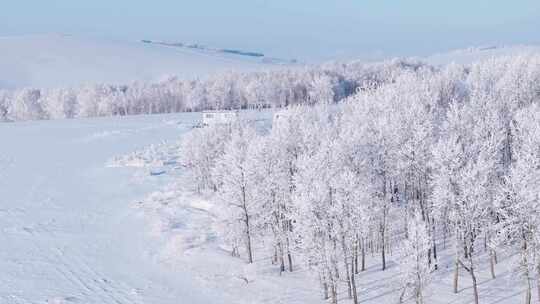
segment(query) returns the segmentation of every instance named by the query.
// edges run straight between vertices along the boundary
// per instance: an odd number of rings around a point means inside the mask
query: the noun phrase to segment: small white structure
[[[202,122],[203,126],[216,125],[226,124],[230,124],[238,120],[239,118],[239,112],[237,111],[203,111],[202,116],[203,114],[203,118]]]

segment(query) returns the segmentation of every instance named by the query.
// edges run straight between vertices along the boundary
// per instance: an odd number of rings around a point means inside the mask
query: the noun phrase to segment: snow
[[[0,125],[0,244],[0,304],[51,303],[100,303],[156,303],[251,303],[249,291],[243,279],[255,280],[254,269],[245,268],[241,260],[234,259],[213,243],[212,231],[208,229],[212,222],[211,203],[179,187],[168,193],[163,189],[174,180],[170,174],[154,176],[148,173],[156,164],[147,163],[133,167],[122,162],[122,155],[138,155],[145,151],[169,147],[163,141],[173,142],[200,120],[200,113],[140,116],[13,123]],[[229,290],[241,287],[244,299],[235,301]],[[270,286],[282,286],[278,282],[260,282],[263,290]],[[168,171],[175,168],[174,162],[167,160],[159,164],[169,166]],[[166,205],[168,194],[173,201],[165,211],[157,207]],[[273,299],[274,295],[266,293],[266,300]],[[198,250],[204,244],[210,244],[208,248]],[[152,210],[156,210],[157,216],[151,218]],[[155,190],[154,196],[148,194]]]
[[[180,122],[185,119],[192,119],[193,115],[172,116],[158,116],[4,124],[0,126],[1,147],[0,153],[0,299],[1,303],[178,303],[178,299],[189,299],[189,303],[208,303],[212,291],[202,292],[187,269],[182,271],[171,271],[151,259],[158,244],[146,233],[147,227],[135,215],[131,205],[153,187],[150,183],[141,183],[133,169],[109,168],[104,165],[113,155],[124,154],[160,139],[173,139],[188,128],[184,125],[169,123],[170,119]],[[94,134],[110,134],[95,138]]]
[[[323,303],[317,283],[305,268],[280,276],[277,267],[271,265],[266,253],[256,250],[255,266],[247,266],[243,260],[230,256],[215,232],[215,215],[220,206],[208,195],[198,195],[182,167],[175,163],[176,140],[200,120],[200,113],[28,122],[0,124],[0,303],[12,304],[33,303],[143,304],[194,303]],[[361,303],[396,303],[398,295],[396,279],[398,268],[391,254],[388,271],[381,271],[378,256],[368,256],[368,269],[357,278]],[[508,271],[508,260],[500,256],[501,263],[497,265],[498,279],[490,280],[487,264],[479,265],[480,298],[483,303],[516,303],[523,298],[522,285]],[[441,265],[426,295],[426,303],[473,303],[469,276],[462,271],[459,295],[451,293],[452,248],[449,244],[441,253]],[[272,112],[244,114],[267,126]],[[346,294],[340,294],[341,303],[347,303]],[[153,175],[155,169],[164,174]]]
[[[192,185],[186,183],[186,179],[181,172],[179,177],[163,188],[151,194],[138,205],[139,215],[146,219],[152,235],[162,241],[163,246],[159,249],[155,258],[161,263],[168,265],[172,269],[179,271],[188,269],[195,273],[194,280],[202,284],[205,290],[220,290],[226,299],[235,299],[231,303],[322,303],[320,296],[311,278],[307,276],[305,271],[301,271],[281,277],[276,268],[271,266],[268,257],[262,258],[263,252],[253,265],[248,265],[243,260],[232,257],[218,237],[216,230],[216,214],[219,208],[210,197],[197,195]],[[214,302],[222,300],[216,298]]]
[[[219,211],[222,207],[212,194],[198,194],[188,174],[174,162],[173,151],[178,151],[178,144],[174,141],[157,146],[152,145],[129,154],[131,159],[142,159],[147,169],[166,163],[166,173],[159,188],[145,197],[135,206],[138,216],[144,218],[151,235],[160,241],[161,247],[156,248],[154,259],[176,271],[189,270],[196,275],[192,278],[203,286],[204,290],[220,290],[223,298],[234,299],[231,303],[323,303],[316,278],[302,265],[294,272],[280,275],[277,265],[271,265],[269,253],[261,250],[260,243],[255,250],[255,261],[253,265],[246,264],[245,260],[230,256],[229,248],[219,239],[217,219]],[[399,267],[397,263],[399,248],[394,247],[391,251],[388,271],[382,271],[378,254],[368,254],[366,271],[357,276],[360,303],[396,303],[399,296]],[[457,303],[473,303],[473,298],[469,275],[464,271],[460,271],[460,289],[457,295],[452,292],[453,261],[454,257],[451,238],[445,241],[441,238],[438,245],[439,251],[439,270],[433,274],[433,283],[425,290],[426,303],[444,304]],[[500,253],[496,280],[491,279],[486,254],[479,254],[477,259],[482,261],[479,270],[480,297],[483,303],[497,303],[506,304],[515,303],[523,298],[523,284],[510,270],[511,263],[509,257]],[[256,113],[243,113],[242,117],[261,122],[267,127],[272,116],[270,112]],[[346,287],[341,285],[340,303],[350,303],[346,296]],[[143,174],[145,183],[151,182],[152,178]],[[156,155],[153,161],[150,155]]]
[[[211,74],[229,71],[250,71],[283,67],[283,65],[266,63],[243,56],[228,55],[200,50],[144,43],[137,41],[119,41],[111,39],[57,34],[43,34],[0,37],[0,89],[4,88],[41,87],[52,88],[76,86],[99,83],[116,84],[123,84],[135,81],[157,81],[169,75],[175,75],[181,78],[193,79],[199,77],[205,77]],[[430,64],[460,63],[470,63],[476,60],[505,55],[540,52],[540,46],[517,46],[471,48],[436,54],[423,58]]]
[[[473,47],[434,54],[425,58],[425,61],[430,64],[441,65],[452,63],[463,64],[470,64],[474,62],[488,59],[496,57],[521,55],[534,54],[540,53],[540,46],[530,45],[510,45],[508,46],[497,46]]]
[[[209,53],[201,51],[147,44],[135,41],[119,41],[108,39],[72,36],[55,34],[33,35],[0,37],[0,88],[41,87],[60,87],[77,86],[90,83],[124,84],[134,81],[157,81],[168,75],[172,75],[192,79],[206,76],[213,73],[232,70],[239,71],[246,71],[271,68],[276,65],[262,63],[239,56]]]

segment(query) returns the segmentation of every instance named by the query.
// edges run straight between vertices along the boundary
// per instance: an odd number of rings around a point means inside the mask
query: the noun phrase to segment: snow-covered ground
[[[35,35],[0,37],[0,88],[41,87],[58,87],[77,86],[89,83],[125,84],[134,81],[156,81],[168,75],[173,75],[193,79],[197,77],[204,77],[212,73],[230,71],[248,71],[271,67],[274,65],[261,63],[242,56],[223,55],[188,49],[146,44],[135,41],[119,41],[86,37],[69,36],[57,34]]]
[[[160,246],[146,233],[147,227],[134,214],[133,203],[155,187],[151,182],[141,183],[136,170],[106,167],[107,160],[115,155],[127,153],[139,147],[162,140],[173,139],[190,127],[183,122],[192,121],[190,114],[171,116],[153,116],[82,120],[49,121],[0,125],[0,303],[116,303],[179,303],[179,298],[191,303],[211,303],[210,299],[215,299],[214,291],[204,290],[194,281],[189,269],[172,270],[153,261],[154,251]]]
[[[281,277],[264,252],[257,251],[255,267],[249,267],[240,259],[231,257],[223,248],[214,228],[217,204],[209,197],[196,194],[184,169],[175,163],[176,139],[190,130],[199,118],[199,113],[185,114],[27,122],[0,124],[0,304],[51,303],[125,304],[212,303],[322,303],[317,283],[305,268]],[[378,256],[368,256],[368,270],[357,277],[361,303],[397,303],[396,266],[390,261],[388,271],[381,272]],[[483,264],[479,276],[481,303],[520,303],[523,297],[521,281],[510,275],[506,260],[501,255],[497,280],[490,279],[487,265]],[[442,251],[441,266],[427,292],[426,303],[473,303],[469,277],[463,271],[458,295],[451,294],[451,248]],[[263,123],[272,116],[266,113],[259,117]],[[345,303],[346,292],[343,287],[340,294]]]
[[[157,81],[167,76],[173,75],[183,78],[192,79],[226,71],[250,71],[284,67],[280,64],[264,63],[259,59],[193,49],[173,47],[156,44],[142,43],[138,41],[119,41],[101,38],[55,34],[0,37],[0,89],[9,89],[25,87],[39,87],[56,88],[98,83],[115,84],[124,84],[134,81]],[[492,57],[540,52],[540,46],[515,46],[472,48],[439,53],[421,59],[433,64],[446,64],[452,62],[465,64]]]

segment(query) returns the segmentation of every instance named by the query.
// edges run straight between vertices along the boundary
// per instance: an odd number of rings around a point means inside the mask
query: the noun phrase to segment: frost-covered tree
[[[8,120],[9,102],[11,98],[10,97],[7,91],[3,90],[0,90],[0,122],[6,121]]]
[[[470,274],[473,286],[475,303],[479,303],[478,294],[476,253],[479,247],[477,243],[480,236],[485,232],[498,186],[496,177],[498,160],[498,150],[501,140],[500,130],[493,128],[485,128],[484,121],[477,118],[480,114],[487,121],[494,117],[490,107],[490,100],[477,99],[473,102],[465,104],[451,104],[447,116],[447,120],[444,124],[441,138],[434,150],[436,172],[434,178],[434,197],[439,211],[447,216],[454,230],[455,261],[454,292],[457,293],[458,275],[458,270],[461,266]]]
[[[333,304],[338,302],[339,270],[341,241],[337,232],[339,219],[336,210],[335,191],[331,180],[335,172],[331,167],[328,148],[325,148],[312,157],[302,159],[299,165],[300,170],[296,180],[296,193],[295,200],[298,207],[297,221],[300,238],[299,243],[303,254],[310,267],[317,269],[323,288],[325,298],[330,298]]]
[[[340,272],[339,267],[341,259],[342,242],[339,232],[340,219],[339,214],[340,207],[336,199],[336,191],[333,180],[338,172],[333,157],[332,141],[335,137],[329,124],[327,108],[319,108],[320,113],[316,113],[319,119],[315,120],[315,116],[310,116],[313,120],[302,126],[304,146],[309,147],[305,154],[301,154],[297,163],[298,171],[294,178],[295,187],[294,191],[294,201],[297,207],[296,221],[298,225],[299,244],[301,252],[309,267],[317,270],[323,288],[324,298],[330,298],[333,303],[337,303]]]
[[[72,90],[68,89],[52,89],[44,92],[43,103],[43,108],[48,118],[53,119],[73,118],[76,113],[76,95]]]
[[[322,74],[324,75],[316,75],[313,79],[309,84],[308,91],[308,103],[312,104],[323,103],[330,103],[334,101],[334,96],[335,96],[333,79],[330,76]]]
[[[223,154],[217,159],[212,173],[217,182],[217,194],[218,204],[222,204],[226,214],[224,220],[230,226],[235,227],[229,231],[241,234],[235,238],[242,238],[247,255],[248,263],[253,263],[253,238],[256,232],[255,225],[257,213],[257,195],[254,184],[256,180],[254,177],[255,171],[250,165],[248,159],[251,155],[250,151],[256,135],[253,129],[246,127],[236,126],[233,127],[230,141],[225,145]]]
[[[305,267],[319,277],[324,297],[336,304],[342,288],[356,304],[358,300],[357,280],[369,275],[366,269],[367,252],[379,256],[374,260],[383,271],[394,266],[388,262],[389,257],[399,265],[404,295],[423,303],[423,290],[439,263],[437,241],[454,240],[454,292],[458,291],[459,272],[464,270],[470,275],[475,302],[479,303],[478,268],[489,260],[491,275],[495,278],[496,249],[520,257],[519,264],[528,286],[527,303],[532,299],[532,281],[540,277],[538,222],[539,132],[538,103],[540,99],[540,56],[520,56],[493,59],[469,65],[429,66],[417,62],[397,60],[377,64],[337,63],[303,69],[215,76],[207,80],[187,81],[172,79],[152,85],[138,84],[123,88],[115,86],[100,88],[96,100],[112,106],[101,112],[125,114],[227,108],[288,107],[275,113],[271,130],[257,136],[249,125],[217,126],[194,130],[182,138],[180,162],[193,174],[199,191],[213,190],[221,211],[220,234],[235,254],[246,253],[248,261],[252,261],[254,248],[264,250],[281,273]],[[110,92],[125,96],[125,101],[107,101]]]
[[[100,89],[96,86],[84,86],[77,94],[77,100],[78,104],[76,117],[94,117],[98,115],[98,103],[101,98]]]
[[[525,303],[530,304],[532,299],[531,282],[536,274],[539,300],[540,302],[540,232],[538,228],[540,224],[540,111],[539,105],[532,105],[522,110],[517,114],[512,129],[514,136],[512,151],[514,161],[510,168],[510,174],[505,180],[501,199],[500,212],[503,220],[499,226],[503,243],[513,248],[516,246],[519,253],[519,259],[518,263],[520,272],[525,278],[527,288]]]
[[[399,253],[399,257],[400,283],[402,290],[400,297],[400,303],[402,303],[406,297],[413,297],[417,304],[424,303],[423,291],[430,281],[432,271],[434,270],[434,265],[429,263],[429,250],[432,246],[425,219],[424,221],[420,215],[414,215],[409,220],[407,228],[407,233],[408,237],[401,241]]]
[[[290,175],[288,159],[283,158],[283,143],[278,141],[276,137],[272,136],[267,136],[259,139],[254,145],[251,152],[252,154],[248,161],[250,165],[255,171],[253,185],[255,188],[256,198],[259,208],[260,220],[259,225],[272,234],[272,245],[271,252],[274,262],[280,265],[280,272],[284,272],[287,269],[292,272],[293,270],[293,248],[294,242],[292,213],[293,215],[293,206],[291,200],[291,186],[292,180]]]
[[[214,125],[199,129],[195,129],[183,136],[180,142],[180,157],[179,162],[191,172],[197,186],[197,191],[200,192],[206,189],[215,189],[217,185],[215,179],[212,174],[212,171],[216,165],[216,161],[223,155],[225,146],[230,139],[231,134],[231,130],[229,126]]]
[[[11,120],[34,120],[41,119],[45,118],[43,110],[41,103],[41,91],[37,89],[23,89],[13,94],[13,100],[9,103],[9,107],[7,113],[7,117]]]
[[[19,113],[26,111],[26,114],[13,114],[11,120],[21,120],[41,118],[88,117],[118,115],[148,114],[217,109],[233,109],[281,107],[293,105],[335,102],[354,94],[357,88],[376,87],[386,83],[393,82],[399,73],[418,70],[423,64],[412,61],[395,60],[381,63],[365,63],[355,62],[289,69],[285,68],[271,71],[244,73],[228,72],[205,79],[185,80],[172,76],[167,76],[156,82],[136,82],[121,85],[107,84],[85,85],[75,88],[48,90],[41,90],[44,98],[51,94],[41,108],[26,104],[13,111]],[[15,103],[14,98],[23,94],[25,89],[16,89],[7,95],[9,100],[5,104],[19,106],[20,102]],[[63,96],[61,92],[70,93]]]

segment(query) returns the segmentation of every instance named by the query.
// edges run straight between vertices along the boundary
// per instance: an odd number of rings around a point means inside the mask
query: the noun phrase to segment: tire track
[[[93,290],[83,282],[69,275],[67,271],[63,268],[64,264],[60,261],[52,259],[47,253],[48,248],[41,246],[36,235],[33,231],[27,231],[30,235],[30,242],[35,249],[39,252],[42,253],[41,256],[59,275],[63,279],[68,282],[74,287],[80,291],[78,295],[84,298],[90,298],[92,293],[95,291]]]
[[[112,284],[112,280],[108,279],[105,275],[101,274],[96,271],[85,262],[84,259],[78,259],[76,255],[66,255],[64,250],[63,250],[57,246],[54,247],[55,256],[73,276],[78,281],[88,289],[92,291],[97,295],[99,295],[104,300],[109,299],[108,303],[121,304],[137,304],[134,300],[130,298],[127,293],[119,288],[115,288]],[[42,231],[46,233],[53,239],[57,237],[54,232],[46,227],[42,226]]]
[[[82,260],[76,261],[77,257],[75,256],[71,256],[72,264],[81,266],[78,268],[82,274],[86,274],[85,278],[86,277],[90,278],[98,288],[106,294],[109,294],[114,301],[119,304],[136,304],[141,303],[133,299],[131,295],[127,292],[127,288],[124,288],[114,281],[108,278],[104,274],[99,273],[86,262],[87,261]],[[63,253],[58,247],[57,249],[63,256]],[[82,269],[85,268],[86,270]]]

